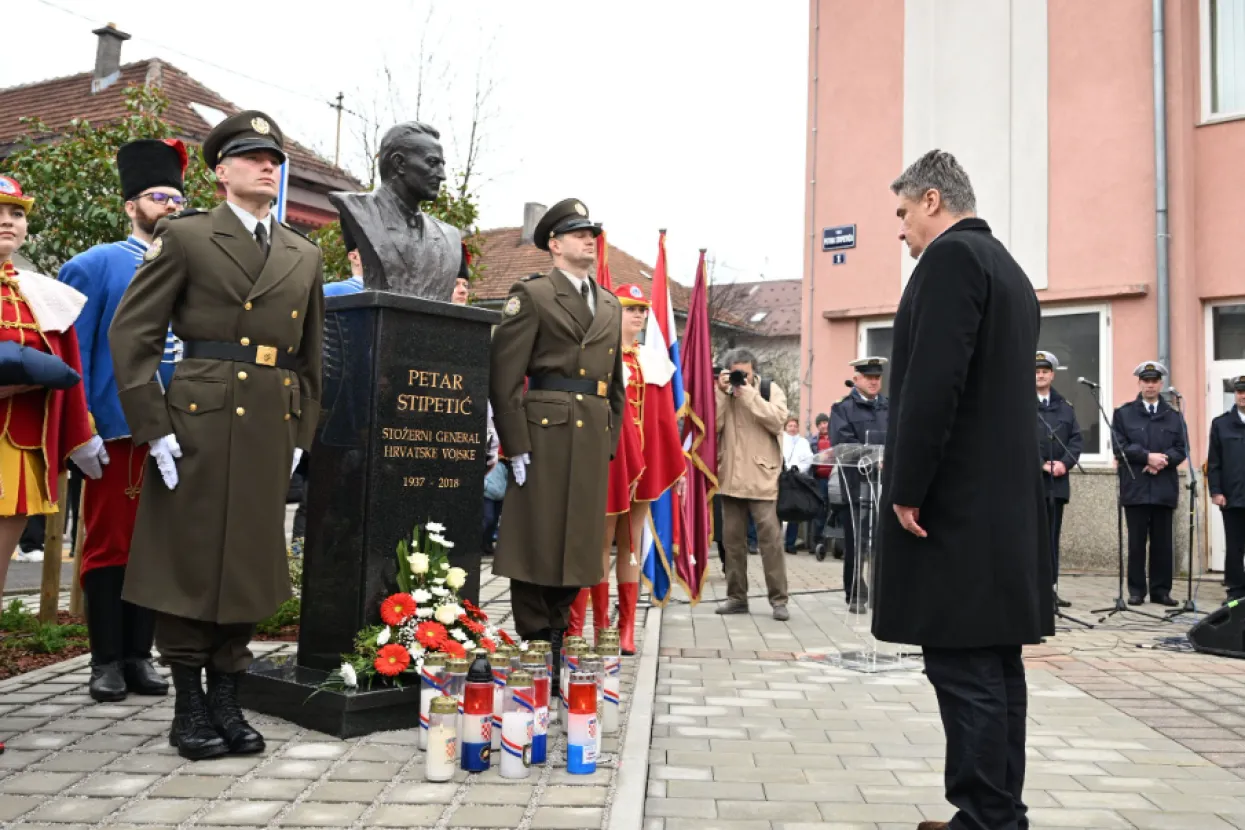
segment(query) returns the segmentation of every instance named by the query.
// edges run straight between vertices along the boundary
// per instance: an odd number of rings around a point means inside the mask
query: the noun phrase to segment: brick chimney
[[[536,225],[546,212],[548,208],[540,203],[529,202],[524,204],[524,215],[521,239],[521,244],[534,244],[534,234]]]
[[[118,30],[113,22],[106,25],[91,32],[98,37],[96,58],[92,81],[92,94],[97,93],[109,87],[119,79],[121,44],[132,37],[129,34]]]

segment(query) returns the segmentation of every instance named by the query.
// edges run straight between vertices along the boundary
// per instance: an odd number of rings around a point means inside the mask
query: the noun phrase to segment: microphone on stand
[[[1183,397],[1178,391],[1175,387],[1169,387],[1167,391],[1173,397],[1178,399],[1182,399]]]
[[[1093,389],[1098,389],[1100,388],[1099,384],[1089,380],[1084,377],[1078,377],[1077,382],[1086,386]]]

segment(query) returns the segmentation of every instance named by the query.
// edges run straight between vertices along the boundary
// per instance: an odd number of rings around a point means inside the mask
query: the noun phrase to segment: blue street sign
[[[273,213],[278,222],[284,222],[286,217],[289,169],[289,161],[288,160],[280,166],[279,188],[273,209]]]
[[[822,242],[823,252],[850,249],[856,247],[856,225],[851,225],[824,228]]]
[[[840,264],[844,264],[846,260],[846,253],[834,253],[832,257],[832,264],[836,265]]]

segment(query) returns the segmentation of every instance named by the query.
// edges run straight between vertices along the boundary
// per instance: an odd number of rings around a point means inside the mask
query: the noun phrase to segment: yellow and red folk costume
[[[0,400],[0,516],[37,515],[57,512],[58,492],[57,481],[71,453],[89,442],[93,434],[81,383],[64,390],[40,389],[21,391]],[[8,260],[0,265],[0,340],[12,341],[58,357],[80,374],[81,369],[77,338],[71,321],[81,307],[81,294],[42,275],[18,270]],[[56,298],[48,297],[46,304],[33,297],[43,283]]]

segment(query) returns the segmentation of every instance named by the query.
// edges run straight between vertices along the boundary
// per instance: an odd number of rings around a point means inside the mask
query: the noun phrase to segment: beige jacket
[[[739,389],[731,396],[716,388],[716,426],[718,434],[718,470],[719,494],[730,497],[757,500],[776,500],[782,461],[782,429],[787,417],[786,396],[778,383],[771,383],[769,402],[760,395],[758,379],[754,375],[753,384]]]

